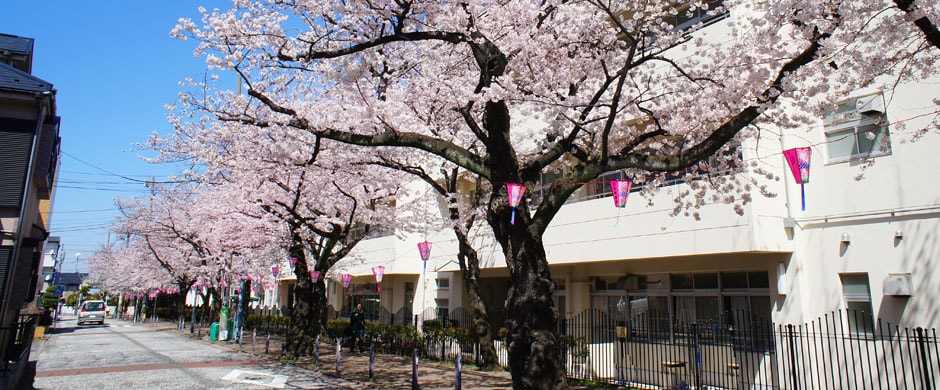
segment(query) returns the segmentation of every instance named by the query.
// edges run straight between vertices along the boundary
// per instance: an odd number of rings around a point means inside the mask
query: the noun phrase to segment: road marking
[[[275,375],[263,373],[246,371],[235,369],[224,377],[221,379],[233,382],[277,388],[283,388],[286,386],[287,376],[283,375]]]

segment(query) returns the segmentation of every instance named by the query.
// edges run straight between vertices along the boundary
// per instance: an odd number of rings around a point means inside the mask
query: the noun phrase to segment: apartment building
[[[0,388],[14,388],[32,383],[28,365],[29,352],[36,320],[34,303],[40,282],[44,241],[48,238],[49,223],[48,219],[60,146],[59,127],[60,119],[57,115],[55,90],[51,84],[31,74],[33,54],[33,39],[0,33],[0,162],[0,272],[0,383]]]

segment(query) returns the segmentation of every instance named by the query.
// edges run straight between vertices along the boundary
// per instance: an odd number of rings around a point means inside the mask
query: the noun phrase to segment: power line
[[[55,215],[62,214],[81,213],[98,212],[113,211],[120,210],[117,208],[109,208],[107,209],[102,209],[82,210],[60,211],[50,211],[46,212],[46,211],[40,212],[43,214],[51,214]]]
[[[190,182],[194,182],[196,180],[173,180],[159,181],[142,179],[138,179],[125,175],[119,174],[114,172],[97,166],[81,159],[62,150],[62,154],[93,168],[101,171],[108,175],[118,177],[131,182],[145,184],[173,184]]]

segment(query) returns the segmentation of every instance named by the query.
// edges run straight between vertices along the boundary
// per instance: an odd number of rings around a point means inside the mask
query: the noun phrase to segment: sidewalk
[[[347,349],[343,350],[340,359],[340,371],[336,372],[336,357],[335,344],[321,344],[319,365],[314,365],[314,357],[307,357],[288,363],[328,375],[359,383],[363,388],[400,389],[410,389],[412,380],[412,359],[408,357],[377,353],[375,357],[373,381],[369,381],[369,353],[363,353],[350,355]],[[421,389],[453,389],[455,385],[455,365],[422,360],[418,364],[418,381]],[[512,389],[511,375],[506,371],[500,372],[484,372],[476,371],[474,366],[464,365],[461,374],[462,387],[466,389]],[[252,349],[252,335],[246,332],[240,352],[278,361],[282,341],[280,337],[271,336],[267,354],[265,354],[265,336],[259,333],[255,339],[254,348]],[[188,325],[183,332],[179,332],[175,323],[159,322],[157,323],[136,323],[156,330],[177,332],[184,337],[197,337],[190,335]],[[237,351],[240,346],[230,341],[218,341],[210,343]],[[202,338],[203,342],[209,342],[209,327],[202,327]]]

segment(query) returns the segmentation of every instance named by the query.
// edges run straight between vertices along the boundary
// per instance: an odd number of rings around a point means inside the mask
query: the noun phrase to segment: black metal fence
[[[935,329],[902,327],[879,320],[876,324],[864,313],[853,311],[838,311],[805,324],[777,326],[777,346],[781,360],[781,380],[783,387],[795,389],[828,388],[859,389],[936,389],[940,378],[940,343]]]
[[[635,388],[762,389],[940,389],[940,343],[936,329],[913,328],[872,320],[869,314],[851,310],[837,311],[803,324],[775,324],[744,312],[731,311],[709,321],[688,322],[664,313],[648,311],[632,316],[613,316],[601,310],[592,309],[560,320],[558,334],[564,353],[563,358],[569,377]],[[472,331],[473,315],[467,309],[459,308],[449,312],[430,310],[415,314],[409,311],[367,313],[369,336],[379,352],[408,355],[417,347],[422,358],[451,361],[459,354],[464,362],[479,364],[482,359],[480,347]],[[505,310],[491,310],[489,314],[499,364],[509,366],[505,345]],[[325,332],[325,340],[342,340],[343,313],[332,311],[329,318],[339,322]]]
[[[710,321],[689,322],[652,311],[629,317],[617,317],[600,310],[593,309],[559,320],[559,337],[565,352],[563,357],[569,377],[637,388],[759,389],[930,389],[940,387],[940,343],[935,329],[907,328],[871,319],[870,315],[854,311],[837,311],[807,323],[777,325],[744,312],[729,312]],[[383,346],[383,352],[411,354],[413,342],[417,342],[424,358],[453,361],[459,352],[464,362],[480,362],[480,348],[471,334],[473,313],[461,308],[442,315],[433,309],[417,315],[422,334],[388,332],[374,336]],[[490,311],[490,317],[500,364],[508,365],[504,336],[505,311]],[[374,313],[369,321],[413,328],[416,317],[408,311]],[[407,340],[391,340],[396,337],[411,338]]]

